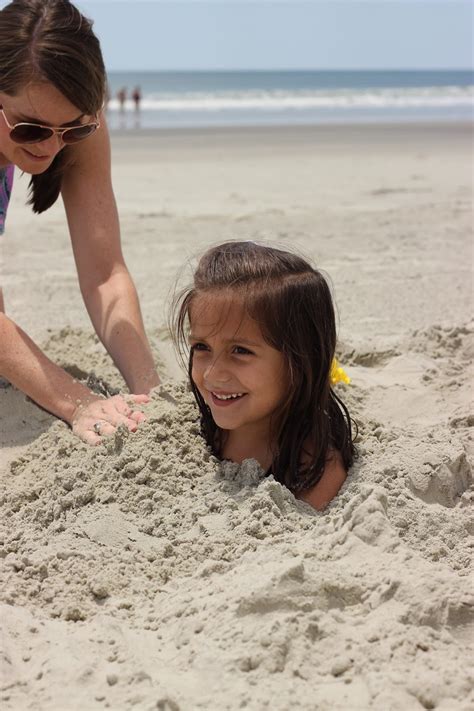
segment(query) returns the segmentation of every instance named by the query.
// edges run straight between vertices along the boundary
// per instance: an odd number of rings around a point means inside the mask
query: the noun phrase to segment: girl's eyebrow
[[[228,343],[242,344],[254,347],[257,347],[262,345],[258,343],[251,340],[240,338],[234,337],[236,338],[229,339],[225,339],[225,342]]]
[[[248,345],[254,347],[258,347],[262,344],[246,339],[235,337],[230,339],[224,339],[224,342],[229,344],[231,343]],[[189,340],[196,341],[206,341],[206,338],[193,334],[189,334]]]
[[[188,343],[192,345],[193,342],[204,342],[207,340],[206,339],[199,336],[196,336],[192,334],[191,333],[188,337]]]

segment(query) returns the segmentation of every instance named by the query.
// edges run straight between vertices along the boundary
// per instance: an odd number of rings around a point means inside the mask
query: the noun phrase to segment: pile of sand
[[[133,436],[122,430],[97,449],[79,443],[64,424],[56,423],[12,463],[1,496],[3,560],[1,621],[5,652],[2,674],[2,701],[4,709],[130,709],[173,711],[192,709],[328,709],[411,709],[466,710],[472,708],[472,677],[466,663],[472,640],[469,613],[473,598],[469,579],[468,508],[470,493],[468,387],[471,327],[436,328],[410,334],[397,350],[367,352],[343,343],[340,351],[354,382],[342,394],[360,425],[359,457],[341,493],[323,515],[314,511],[249,461],[240,466],[220,463],[210,455],[200,436],[196,408],[184,383],[166,382],[147,408],[148,419]],[[76,330],[51,336],[46,349],[67,367],[71,353],[82,376],[81,354],[96,363],[96,380],[113,380],[113,372],[93,337]],[[416,404],[420,398],[430,423],[419,421]]]

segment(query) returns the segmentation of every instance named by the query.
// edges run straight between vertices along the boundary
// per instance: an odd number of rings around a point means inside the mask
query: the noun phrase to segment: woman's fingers
[[[146,420],[145,415],[139,410],[135,410],[129,405],[141,404],[145,404],[151,400],[147,395],[131,395],[124,398],[117,396],[113,397],[117,411],[126,418],[126,422],[124,422],[132,431],[136,431],[136,425]]]
[[[130,418],[136,422],[138,425],[146,420],[145,414],[140,411],[134,411],[130,416]]]
[[[150,402],[150,398],[148,395],[144,394],[132,394],[128,396],[127,395],[127,400],[131,401],[132,403],[139,404],[146,404]]]
[[[125,399],[119,396],[114,396],[113,401],[118,412],[126,417],[130,417],[133,411],[129,404],[127,403]]]
[[[90,445],[95,446],[99,445],[102,441],[101,437],[94,432],[90,430],[86,430],[82,431],[79,429],[73,428],[74,433],[78,436],[85,442]]]
[[[95,435],[101,437],[108,436],[112,435],[115,431],[116,427],[105,421],[101,421],[96,423],[93,427],[93,431]],[[94,426],[97,425],[97,427]]]
[[[103,400],[101,404],[101,409],[100,418],[104,420],[115,427],[120,425],[124,425],[132,431],[136,431],[137,425],[135,420],[131,418],[133,411],[129,408],[124,399],[120,396],[115,396],[111,398]]]

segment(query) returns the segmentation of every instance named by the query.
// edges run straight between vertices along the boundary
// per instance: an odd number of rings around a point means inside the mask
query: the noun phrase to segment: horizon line
[[[473,72],[473,67],[376,67],[378,68],[364,67],[349,68],[347,67],[317,68],[313,67],[287,68],[282,67],[272,68],[207,68],[115,68],[106,70],[110,72],[153,72],[174,73],[185,72],[189,73],[196,72],[257,72],[350,72],[363,71],[384,72],[388,71],[405,72],[422,71],[443,72]]]

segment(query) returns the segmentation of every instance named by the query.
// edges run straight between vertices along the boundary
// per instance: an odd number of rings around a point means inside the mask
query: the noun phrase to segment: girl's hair
[[[92,30],[92,22],[86,19],[69,0],[14,0],[0,11],[0,91],[13,97],[29,84],[47,82],[51,84],[84,114],[95,115],[102,109],[106,88],[106,74],[99,42]],[[30,186],[30,202],[34,211],[40,213],[47,209],[57,200],[61,187],[62,176],[70,158],[70,148],[64,147],[58,154],[49,168],[42,173],[31,177]]]
[[[267,343],[282,353],[286,361],[288,376],[288,388],[282,403],[272,417],[272,438],[276,445],[271,471],[275,478],[295,493],[310,488],[319,481],[332,450],[339,450],[346,470],[351,466],[355,453],[348,410],[330,386],[330,369],[335,354],[336,338],[335,314],[330,289],[322,274],[299,256],[282,250],[249,242],[228,242],[210,249],[200,258],[192,287],[181,292],[174,300],[171,326],[180,354],[185,354],[187,346],[187,332],[192,304],[196,296],[226,290],[242,305],[245,313],[257,322]],[[209,409],[192,379],[192,348],[188,364],[191,387],[200,410],[203,435],[215,454],[220,457],[224,443],[223,433],[216,425]]]

